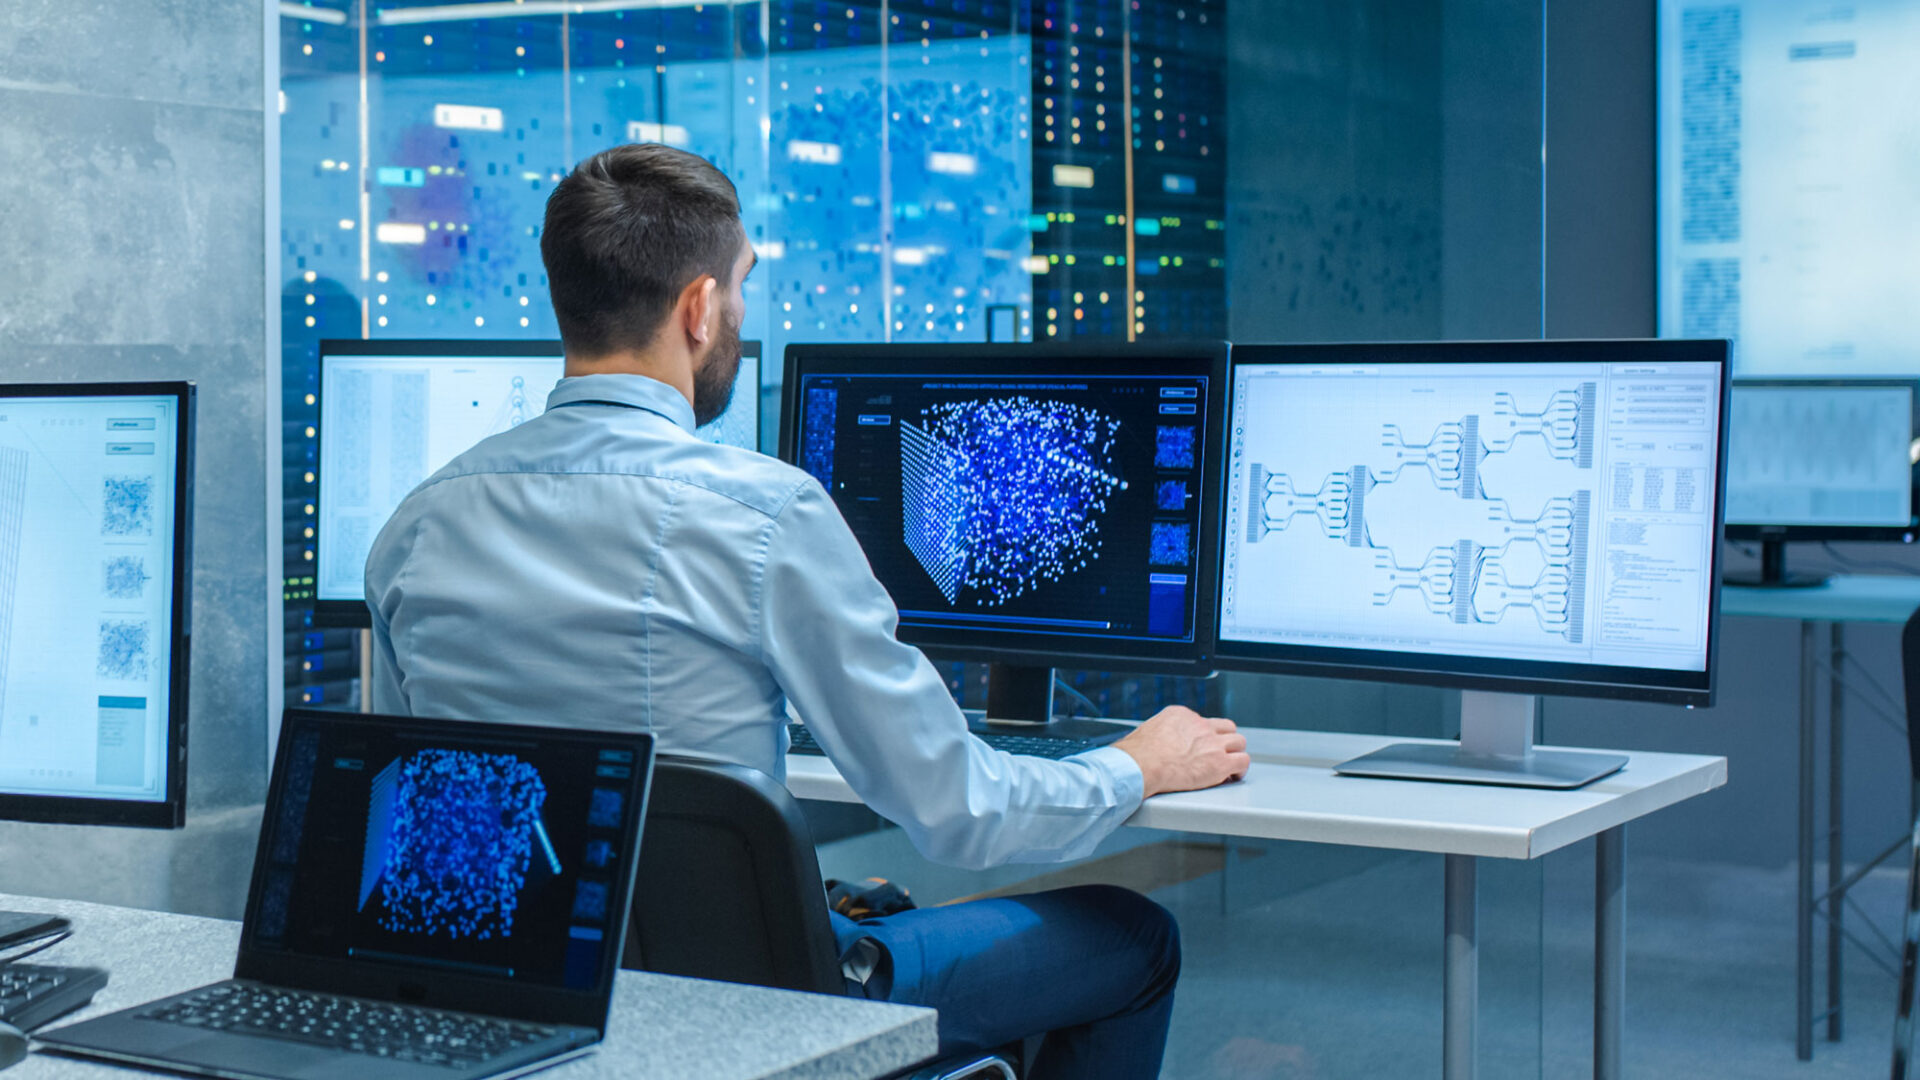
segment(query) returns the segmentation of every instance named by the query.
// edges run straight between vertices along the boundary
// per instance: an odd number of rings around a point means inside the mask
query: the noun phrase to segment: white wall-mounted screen
[[[1912,0],[1659,0],[1658,191],[1659,331],[1663,337],[1734,338],[1737,373],[1743,376],[1879,376],[1920,374],[1920,274],[1914,269],[1920,235],[1920,4]]]

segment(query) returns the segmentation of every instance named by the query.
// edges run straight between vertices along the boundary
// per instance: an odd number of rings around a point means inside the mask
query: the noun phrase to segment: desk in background
[[[559,1080],[635,1080],[639,1078],[725,1080],[872,1080],[933,1057],[937,1048],[936,1012],[926,1009],[622,970],[617,977],[606,1038],[592,1054],[541,1073]],[[73,921],[74,936],[32,962],[108,968],[112,979],[91,1005],[48,1026],[53,1028],[231,977],[241,929],[240,923],[87,903],[0,895],[0,909],[57,913]],[[5,1076],[7,1080],[104,1080],[131,1075],[125,1067],[36,1053]]]
[[[1243,728],[1254,763],[1246,781],[1204,791],[1156,796],[1126,821],[1130,826],[1255,838],[1328,843],[1444,854],[1446,858],[1443,1071],[1446,1080],[1467,1080],[1476,1072],[1477,980],[1477,860],[1482,857],[1532,860],[1586,838],[1596,836],[1595,1080],[1618,1080],[1624,1005],[1624,827],[1628,822],[1726,784],[1728,762],[1722,757],[1633,752],[1625,769],[1576,791],[1555,791],[1340,777],[1332,771],[1337,763],[1406,739],[1385,736]],[[821,756],[788,756],[788,787],[800,798],[847,802],[858,800],[831,762]]]
[[[1816,588],[1723,588],[1721,599],[1721,616],[1791,619],[1801,623],[1800,643],[1797,952],[1796,1052],[1801,1060],[1812,1059],[1813,1027],[1822,1016],[1828,1021],[1828,1041],[1838,1041],[1842,1036],[1841,985],[1845,895],[1852,882],[1845,876],[1843,833],[1843,687],[1838,676],[1845,664],[1844,623],[1904,624],[1920,606],[1920,577],[1841,575]],[[1817,897],[1814,890],[1816,775],[1816,673],[1819,663],[1815,624],[1828,622],[1830,663],[1827,890]],[[1827,910],[1827,1011],[1816,1017],[1813,1002],[1814,917],[1823,903]],[[1853,880],[1908,844],[1905,835],[1859,870]]]

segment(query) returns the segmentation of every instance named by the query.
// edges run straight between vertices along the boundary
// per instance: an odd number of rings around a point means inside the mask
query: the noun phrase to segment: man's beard
[[[728,323],[723,314],[715,340],[703,363],[693,376],[693,407],[696,426],[703,426],[715,420],[727,410],[733,397],[742,354],[738,322]]]

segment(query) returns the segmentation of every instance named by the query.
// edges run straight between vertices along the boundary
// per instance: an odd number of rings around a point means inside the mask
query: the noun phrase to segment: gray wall
[[[0,824],[0,891],[77,897],[194,912],[236,914],[242,901],[263,790],[269,636],[267,622],[267,333],[263,287],[265,190],[263,5],[256,0],[10,0],[0,24],[0,160],[9,164],[0,209],[0,380],[190,379],[199,384],[188,829],[178,832]]]

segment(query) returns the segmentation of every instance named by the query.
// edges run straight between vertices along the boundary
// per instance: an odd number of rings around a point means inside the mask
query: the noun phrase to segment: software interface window
[[[562,356],[539,357],[326,356],[323,378],[318,543],[318,596],[324,600],[364,600],[364,564],[374,538],[405,496],[423,480],[479,441],[539,415],[564,369]]]
[[[1731,399],[1726,521],[1737,524],[1906,527],[1912,524],[1913,383],[1836,385],[1806,384],[1736,385]]]
[[[172,600],[177,400],[171,396],[6,400],[0,403],[0,792],[151,801],[165,798],[167,776],[164,754],[170,699]]]
[[[1220,626],[1221,642],[1344,648],[1701,672],[1707,660],[1720,391],[1718,364],[1627,366],[1601,363],[1408,364],[1324,367],[1305,364],[1236,364],[1230,439]]]
[[[1192,641],[1197,627],[1198,547],[1206,495],[1201,479],[1209,450],[1202,437],[1210,388],[1206,377],[955,375],[812,375],[801,380],[796,461],[830,492],[898,606],[903,626],[1074,636],[1103,640]]]

